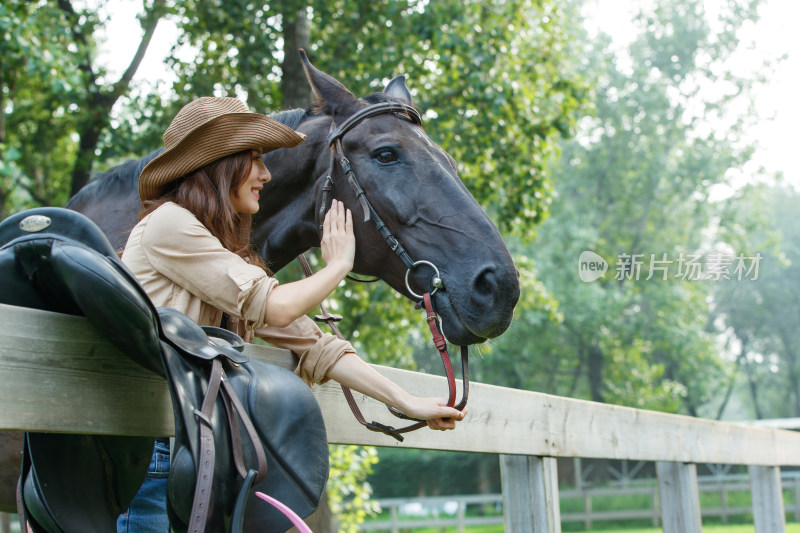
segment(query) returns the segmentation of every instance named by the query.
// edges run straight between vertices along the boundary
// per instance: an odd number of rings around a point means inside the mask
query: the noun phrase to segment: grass
[[[707,516],[703,518],[703,533],[755,533],[751,509],[751,498],[748,490],[742,490],[728,490],[724,498],[717,491],[703,491],[700,495],[701,508],[709,511],[723,507],[737,510],[736,514],[729,515],[727,524],[721,523],[721,516]],[[585,529],[583,522],[571,521],[564,521],[561,526],[564,533],[659,533],[663,530],[659,527],[652,527],[650,518],[620,520],[596,521],[591,529]],[[653,504],[651,494],[607,494],[592,496],[592,508],[596,511],[615,511],[641,509],[650,509]],[[422,527],[431,517],[421,517],[401,516],[402,521],[420,520],[420,526],[402,530],[405,533],[457,533],[457,527]],[[493,504],[471,504],[466,507],[466,516],[502,516],[502,511]],[[561,507],[562,519],[566,514],[583,512],[583,500],[576,498],[561,499]],[[503,524],[482,526],[470,526],[466,528],[466,533],[504,533]],[[793,521],[786,524],[786,533],[800,533],[800,522]],[[784,499],[788,509],[793,506],[793,495],[791,490],[784,490]],[[368,520],[386,521],[390,519],[387,508],[380,516]],[[787,519],[793,519],[794,513],[787,513]]]
[[[746,525],[739,524],[735,525],[703,525],[703,533],[754,533],[755,530],[753,525]],[[596,533],[663,533],[661,528],[646,527],[648,528],[632,528],[602,529],[582,530],[586,532]],[[504,533],[504,529],[502,525],[494,526],[466,527],[466,533]],[[456,528],[427,528],[423,529],[413,529],[414,533],[452,533],[457,531]],[[786,533],[800,533],[800,523],[786,523]]]

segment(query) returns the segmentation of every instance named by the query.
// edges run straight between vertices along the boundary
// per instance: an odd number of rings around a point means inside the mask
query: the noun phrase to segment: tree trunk
[[[284,58],[282,66],[283,73],[281,82],[282,102],[284,108],[307,108],[313,101],[313,93],[305,75],[298,51],[301,48],[308,50],[310,46],[310,29],[306,6],[302,6],[294,10],[283,14]]]
[[[4,114],[3,110],[5,106],[3,95],[5,90],[5,81],[3,72],[2,58],[0,58],[0,86],[0,146],[6,142],[6,138]],[[6,200],[10,192],[7,188],[7,180],[5,176],[0,175],[0,220],[5,219],[7,215],[6,212]],[[0,157],[5,158],[5,153],[0,149]]]
[[[742,363],[740,355],[735,362],[735,366],[733,371],[729,382],[722,402],[717,412],[715,419],[717,420],[721,420],[728,403],[732,395],[736,382],[736,378],[740,369]]]
[[[780,336],[781,342],[784,348],[784,352],[788,360],[788,369],[787,376],[792,393],[792,412],[795,417],[800,416],[800,392],[797,374],[797,356],[795,352],[790,338],[786,331],[781,326],[780,331]]]
[[[742,365],[745,370],[748,382],[749,389],[754,409],[756,419],[759,420],[764,419],[758,402],[758,393],[757,386],[751,365],[747,358],[747,343],[743,339],[741,351]]]
[[[71,29],[73,41],[79,50],[84,50],[85,56],[80,68],[85,72],[87,89],[86,106],[78,133],[80,140],[71,178],[71,195],[75,194],[89,181],[96,150],[102,131],[107,127],[112,107],[120,97],[128,93],[131,82],[148,48],[155,30],[165,8],[165,0],[155,0],[142,18],[143,35],[132,60],[118,81],[109,87],[101,87],[97,82],[97,76],[93,68],[90,51],[92,45],[90,35],[85,34],[82,19],[75,11],[69,0],[59,0],[58,4],[72,25]]]
[[[590,345],[588,351],[589,382],[592,400],[598,402],[604,402],[603,385],[603,352],[595,345]]]
[[[79,190],[89,182],[96,150],[102,130],[107,126],[108,120],[108,115],[112,109],[110,107],[99,109],[90,109],[88,112],[92,114],[93,120],[87,123],[79,134],[80,138],[79,148],[76,154],[71,179],[71,187],[70,196],[74,196]],[[96,99],[91,98],[90,102]]]

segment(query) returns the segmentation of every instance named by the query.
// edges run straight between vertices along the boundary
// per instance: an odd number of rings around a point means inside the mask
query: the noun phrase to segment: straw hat
[[[142,201],[157,197],[166,184],[210,163],[224,157],[249,149],[260,149],[263,153],[282,147],[295,147],[305,139],[305,135],[295,131],[283,124],[264,115],[250,112],[245,104],[237,98],[225,97],[201,97],[184,106],[177,114],[163,135],[165,151],[148,163],[141,172],[139,184],[139,195]]]

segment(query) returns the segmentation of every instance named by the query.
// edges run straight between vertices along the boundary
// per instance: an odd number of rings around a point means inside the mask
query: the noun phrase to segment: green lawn
[[[754,525],[703,525],[703,533],[754,533]],[[617,533],[662,533],[662,528],[657,528],[649,527],[647,528],[615,529],[601,529],[583,530],[588,532]],[[502,525],[493,526],[471,527],[466,528],[467,533],[504,533],[504,529]],[[424,529],[415,529],[413,533],[452,533],[456,532],[456,528],[428,528]],[[786,528],[786,533],[800,533],[800,523],[787,523]]]

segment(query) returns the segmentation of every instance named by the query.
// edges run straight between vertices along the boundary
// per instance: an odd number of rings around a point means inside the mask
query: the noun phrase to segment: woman
[[[155,305],[175,308],[202,325],[219,326],[224,312],[229,317],[228,326],[250,341],[255,335],[298,354],[300,361],[296,372],[310,385],[331,379],[398,409],[415,418],[427,420],[430,428],[440,430],[452,429],[467,413],[447,406],[442,399],[414,397],[378,373],[357,356],[350,343],[324,333],[305,315],[327,298],[352,268],[356,248],[351,212],[335,199],[323,222],[321,253],[326,266],[308,278],[281,286],[268,272],[262,260],[249,245],[250,217],[259,210],[259,192],[271,177],[262,160],[262,153],[282,147],[294,147],[304,140],[304,135],[264,115],[249,112],[245,104],[234,98],[204,97],[191,102],[179,111],[164,134],[165,150],[142,170],[138,189],[143,206],[140,221],[130,234],[122,259],[137,278]],[[159,438],[156,443],[150,473],[127,513],[119,518],[117,531],[168,531],[165,496],[169,454],[168,441]]]

